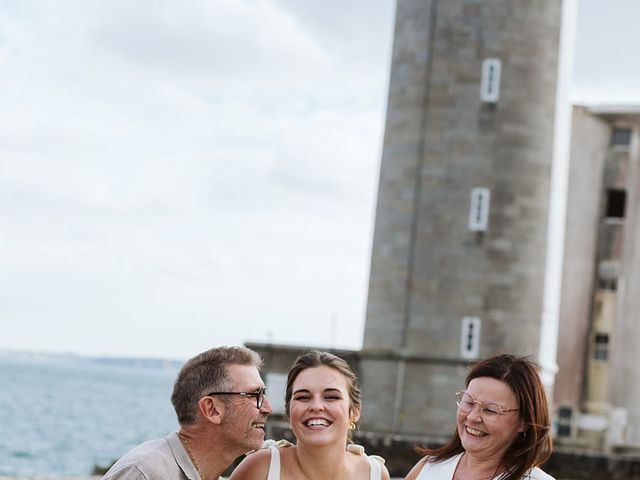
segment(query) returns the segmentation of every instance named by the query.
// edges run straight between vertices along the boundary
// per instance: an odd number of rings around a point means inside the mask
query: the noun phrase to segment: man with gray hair
[[[220,347],[208,350],[187,361],[178,374],[171,398],[181,428],[161,439],[147,441],[127,453],[110,468],[102,480],[187,480],[216,480],[237,457],[262,445],[266,420],[272,409],[265,392],[265,387],[259,373],[263,361],[257,353],[245,347]]]

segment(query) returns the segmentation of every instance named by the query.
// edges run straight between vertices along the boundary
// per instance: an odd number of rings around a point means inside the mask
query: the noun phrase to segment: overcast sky
[[[387,92],[395,0],[192,0],[187,2],[111,0],[0,0],[0,348],[106,355],[188,357],[211,346],[252,341],[361,348],[370,251]],[[580,0],[573,97],[581,101],[640,102],[640,58],[636,52],[640,3],[635,0],[606,0]]]

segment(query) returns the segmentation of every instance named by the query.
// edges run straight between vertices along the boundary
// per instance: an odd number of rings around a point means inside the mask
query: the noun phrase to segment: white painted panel
[[[461,344],[460,353],[462,358],[469,359],[477,359],[479,356],[481,320],[477,317],[465,317],[462,319],[461,338]]]
[[[486,231],[488,228],[490,201],[490,190],[486,188],[473,188],[471,191],[469,218],[469,230],[474,231]]]
[[[482,102],[491,103],[497,103],[499,99],[500,91],[501,63],[499,59],[492,58],[490,59],[485,59],[482,65],[481,86],[480,97]]]

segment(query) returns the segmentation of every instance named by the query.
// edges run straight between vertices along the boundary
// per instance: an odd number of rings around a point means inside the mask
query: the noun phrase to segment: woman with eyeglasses
[[[361,410],[360,392],[355,375],[345,360],[326,352],[312,351],[298,357],[289,371],[285,395],[285,407],[296,441],[295,445],[282,441],[248,455],[232,473],[230,480],[389,480],[389,474],[380,457],[365,455],[362,447],[351,444],[351,430],[355,429]]]
[[[456,394],[457,410],[457,429],[447,444],[438,449],[421,449],[425,457],[416,464],[405,480],[554,480],[538,467],[550,457],[552,446],[550,431],[550,421],[546,394],[536,366],[526,358],[502,354],[481,361],[472,368],[466,379],[466,389]]]

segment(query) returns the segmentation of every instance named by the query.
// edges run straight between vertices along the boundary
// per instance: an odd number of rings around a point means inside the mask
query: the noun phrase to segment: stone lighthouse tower
[[[378,197],[362,363],[363,384],[367,401],[367,429],[419,435],[428,432],[449,436],[455,412],[454,392],[462,386],[468,361],[502,351],[537,356],[541,338],[547,255],[547,233],[553,160],[562,0],[398,0],[387,114]]]

